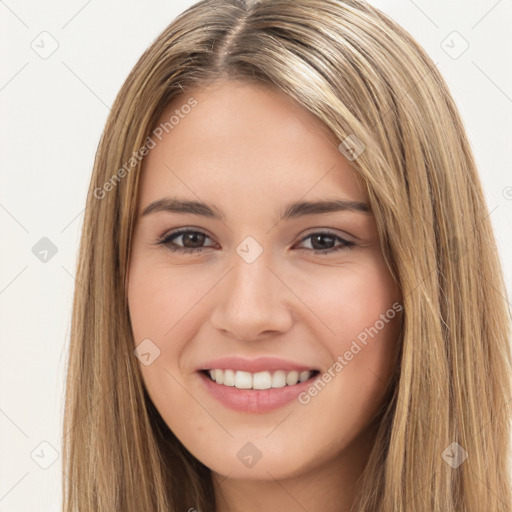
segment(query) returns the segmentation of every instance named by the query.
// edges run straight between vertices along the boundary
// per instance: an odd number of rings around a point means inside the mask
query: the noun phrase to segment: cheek
[[[378,265],[369,265],[331,274],[330,280],[318,281],[313,293],[308,296],[323,322],[329,326],[329,331],[323,328],[317,332],[323,348],[327,349],[329,356],[317,385],[312,385],[301,398],[305,410],[315,417],[314,432],[323,432],[327,440],[338,439],[340,448],[361,433],[381,405],[395,367],[399,344],[400,324],[400,293],[388,273]]]
[[[401,300],[399,290],[384,264],[377,258],[367,258],[359,262],[335,269],[317,269],[314,274],[310,274],[294,281],[297,295],[305,298],[305,301],[315,315],[325,326],[329,345],[340,348],[367,328],[373,325],[392,307],[393,303]]]
[[[192,334],[183,331],[192,325],[187,322],[194,300],[197,291],[193,285],[186,286],[179,272],[171,272],[156,264],[144,264],[135,258],[130,268],[128,291],[128,300],[131,324],[134,340],[134,350],[138,345],[148,347],[144,350],[150,353],[150,364],[138,363],[146,389],[152,401],[168,425],[174,428],[173,411],[180,410],[179,421],[185,424],[192,424],[194,419],[189,396],[183,392],[183,385],[179,365],[182,353],[186,346],[186,342]]]
[[[165,407],[170,405],[187,407],[187,394],[183,393],[182,380],[186,369],[181,366],[187,363],[187,355],[191,346],[190,340],[195,339],[203,321],[197,316],[201,311],[201,301],[219,278],[217,277],[183,269],[170,268],[157,262],[149,262],[134,258],[130,268],[128,287],[128,302],[135,347],[148,345],[152,360],[151,364],[139,364],[140,369],[149,394],[158,408]]]
[[[183,329],[196,324],[187,321],[194,316],[194,305],[198,304],[215,282],[215,276],[208,277],[204,272],[199,279],[199,272],[192,273],[177,269],[172,269],[158,264],[148,265],[139,264],[135,262],[131,267],[128,291],[128,298],[132,327],[136,341],[142,338],[153,337],[163,343],[165,339],[176,338],[173,334],[180,330],[179,339],[183,339]]]
[[[323,345],[329,351],[330,361],[326,361],[327,369],[338,362],[331,372],[335,377],[331,379],[337,383],[332,387],[342,390],[344,396],[339,398],[346,400],[354,399],[354,406],[362,400],[372,401],[374,397],[378,401],[393,371],[398,347],[400,322],[401,295],[385,265],[379,258],[369,258],[349,267],[343,268],[325,275],[317,274],[315,279],[309,276],[308,304],[321,321],[317,334]]]

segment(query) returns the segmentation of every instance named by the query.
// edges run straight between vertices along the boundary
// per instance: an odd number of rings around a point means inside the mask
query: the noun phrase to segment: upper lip
[[[215,369],[226,369],[239,370],[253,373],[265,371],[275,371],[279,370],[290,371],[298,371],[317,370],[310,366],[283,359],[272,357],[261,357],[253,359],[248,359],[237,356],[225,357],[205,362],[197,371]]]

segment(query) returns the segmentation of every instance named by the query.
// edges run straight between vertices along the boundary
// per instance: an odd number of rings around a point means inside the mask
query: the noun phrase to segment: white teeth
[[[310,372],[308,371],[304,371],[299,374],[299,382],[302,382],[306,380],[310,377]]]
[[[218,374],[223,374],[223,384],[230,387],[235,386],[235,372],[232,370],[224,370],[226,371],[219,370],[215,370],[216,379]]]
[[[237,371],[235,375],[235,387],[236,387],[240,389],[251,389],[252,387],[252,377],[251,373],[243,371]]]
[[[293,371],[287,372],[280,370],[273,372],[265,371],[254,373],[243,371],[213,369],[208,371],[211,378],[215,383],[242,389],[254,389],[261,390],[273,388],[281,388],[287,385],[292,386],[309,379],[313,375],[313,371],[301,371],[303,372]]]
[[[291,386],[297,384],[299,376],[299,373],[296,371],[292,371],[288,373],[286,377],[286,381],[287,385]]]
[[[255,389],[268,389],[272,387],[272,380],[270,372],[264,371],[253,374],[252,379],[252,387]]]
[[[272,376],[272,380],[271,382],[272,388],[280,388],[285,386],[286,384],[286,372],[282,371],[276,371]]]

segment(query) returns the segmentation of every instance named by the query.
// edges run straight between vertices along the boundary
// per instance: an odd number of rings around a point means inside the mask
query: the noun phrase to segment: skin
[[[327,371],[365,328],[373,325],[401,296],[383,259],[374,214],[355,211],[322,213],[279,222],[275,220],[283,207],[294,201],[338,198],[369,203],[366,189],[336,145],[340,142],[316,118],[288,97],[259,85],[224,81],[193,91],[171,104],[161,118],[163,122],[192,95],[198,103],[145,157],[127,284],[129,307],[135,346],[148,337],[160,349],[160,354],[150,365],[139,365],[150,396],[165,422],[193,455],[212,470],[218,511],[348,511],[357,492],[357,480],[366,462],[375,432],[368,424],[383,401],[383,393],[394,368],[400,324],[398,315],[386,324],[306,406],[295,401],[270,413],[254,414],[232,411],[213,398],[205,389],[195,368],[208,359],[229,355],[253,358],[265,355],[288,359]],[[149,203],[170,195],[191,200],[202,200],[223,210],[225,222],[188,213],[156,212],[140,217]],[[203,247],[202,253],[173,253],[157,239],[181,227],[207,234],[202,243],[178,236],[172,242],[180,247]],[[306,236],[325,230],[356,244],[328,254],[318,253],[324,247]],[[250,235],[262,246],[263,253],[249,265],[235,250]],[[241,463],[236,453],[248,442],[255,444],[263,456],[252,468]],[[327,236],[319,240],[328,248],[340,247],[341,240]]]

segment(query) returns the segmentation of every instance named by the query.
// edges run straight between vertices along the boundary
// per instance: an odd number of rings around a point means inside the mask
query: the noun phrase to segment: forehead
[[[269,206],[269,202],[283,203],[287,200],[310,199],[335,195],[347,199],[363,201],[367,199],[365,188],[348,161],[338,150],[336,137],[316,117],[283,93],[268,88],[262,85],[229,81],[215,83],[207,88],[191,90],[173,101],[167,108],[159,120],[159,137],[151,136],[156,144],[145,157],[141,180],[141,205],[170,193],[206,198],[225,203],[227,198],[233,201],[251,201],[253,205]]]

